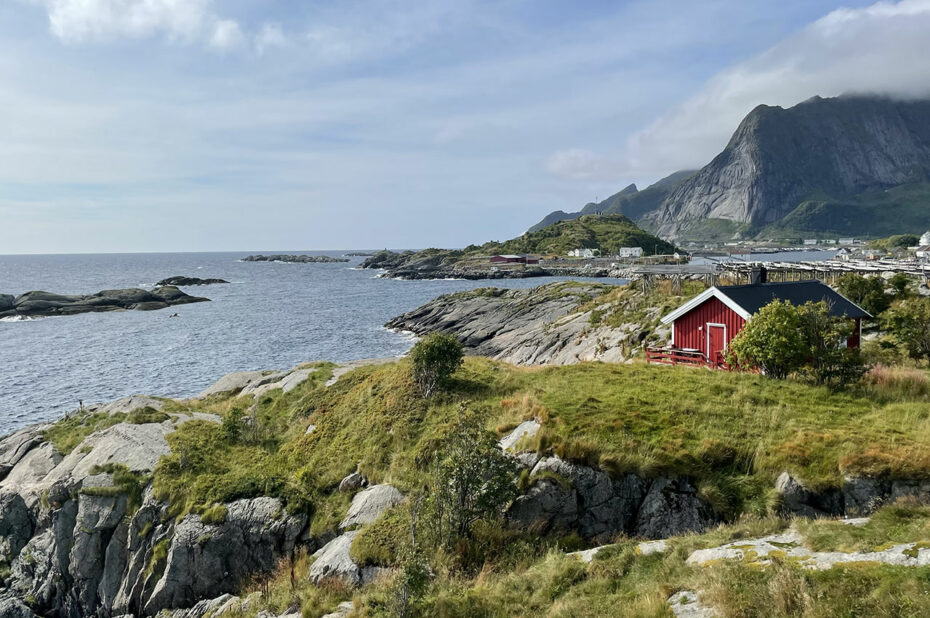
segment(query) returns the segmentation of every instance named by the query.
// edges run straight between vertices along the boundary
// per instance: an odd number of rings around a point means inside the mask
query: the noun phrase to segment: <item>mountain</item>
[[[675,188],[656,211],[645,216],[652,227],[665,237],[678,238],[717,232],[750,236],[777,232],[842,233],[873,235],[922,229],[930,225],[930,203],[927,199],[930,174],[930,101],[905,101],[873,96],[847,96],[827,99],[815,97],[788,109],[760,104],[741,123],[723,151],[702,169]]]
[[[560,221],[576,219],[581,216],[592,214],[618,214],[623,215],[635,221],[641,219],[644,215],[657,209],[668,195],[685,179],[694,173],[693,170],[676,172],[667,177],[660,180],[640,192],[634,183],[600,202],[586,204],[580,212],[568,213],[560,210],[552,212],[527,231],[534,232]]]
[[[736,237],[788,238],[844,235],[873,237],[912,232],[930,227],[930,100],[898,100],[877,96],[844,96],[833,98],[814,97],[790,108],[759,105],[743,119],[723,151],[697,172],[679,171],[639,192],[633,185],[599,203],[587,205],[578,213],[553,212],[529,230],[534,231],[559,221],[587,214],[620,213],[664,238],[678,240],[718,240]]]

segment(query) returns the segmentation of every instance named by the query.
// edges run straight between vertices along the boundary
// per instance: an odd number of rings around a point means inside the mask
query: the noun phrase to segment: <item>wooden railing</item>
[[[722,354],[717,353],[717,359],[709,359],[702,352],[690,350],[686,350],[670,347],[646,347],[646,360],[651,363],[705,367],[723,370],[730,370],[730,366],[726,362]]]

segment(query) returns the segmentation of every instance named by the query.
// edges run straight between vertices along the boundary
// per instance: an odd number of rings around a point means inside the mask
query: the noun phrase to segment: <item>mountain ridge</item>
[[[588,204],[578,213],[553,212],[530,230],[559,220],[587,214],[616,212],[629,217],[644,228],[670,240],[720,240],[725,238],[782,237],[834,234],[872,236],[910,232],[930,226],[930,99],[897,99],[876,95],[847,95],[830,98],[816,96],[790,107],[758,105],[743,118],[723,150],[706,165],[694,172],[677,172],[641,191],[616,194],[597,204]]]

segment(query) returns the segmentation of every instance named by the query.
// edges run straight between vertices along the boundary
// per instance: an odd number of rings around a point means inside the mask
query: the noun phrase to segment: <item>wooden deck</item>
[[[709,359],[702,352],[675,348],[670,347],[646,347],[646,358],[649,363],[703,367],[719,370],[725,370],[729,371],[732,368],[726,363],[721,354],[718,359]]]

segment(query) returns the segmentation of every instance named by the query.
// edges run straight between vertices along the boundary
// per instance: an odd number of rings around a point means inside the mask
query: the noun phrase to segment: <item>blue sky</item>
[[[641,187],[675,170],[704,164],[723,147],[741,117],[759,103],[790,105],[812,96],[864,91],[917,97],[930,81],[924,50],[930,25],[930,0],[863,2],[717,0],[647,2],[481,1],[61,0],[7,0],[0,5],[0,253],[313,249],[452,246],[512,237],[554,209],[574,210],[636,181]]]

